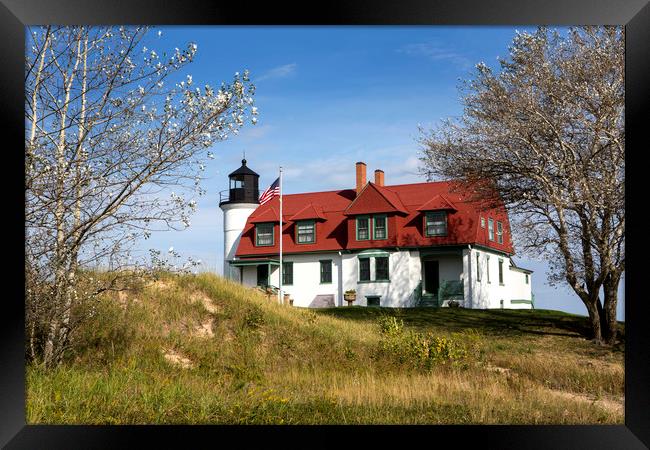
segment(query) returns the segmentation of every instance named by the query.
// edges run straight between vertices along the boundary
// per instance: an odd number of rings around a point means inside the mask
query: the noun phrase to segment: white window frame
[[[303,221],[296,221],[296,244],[312,244],[316,242],[316,220],[305,220]],[[312,230],[311,233],[304,233],[301,235],[305,236],[312,235],[312,240],[300,242],[301,233],[300,230],[301,226],[304,227],[310,225]]]
[[[425,236],[430,237],[447,236],[448,228],[447,211],[431,211],[425,213],[425,221],[424,226]],[[431,221],[433,227],[438,226],[439,228],[444,221],[444,233],[437,233],[429,234],[429,219],[435,216],[442,217],[442,220]]]
[[[266,246],[275,246],[275,227],[274,223],[270,222],[264,222],[255,224],[255,243],[257,247]],[[259,238],[260,236],[260,228],[265,226],[266,227],[270,227],[271,243],[267,244],[260,244]],[[269,233],[262,233],[263,236]]]
[[[490,275],[490,256],[488,255],[486,255],[486,261],[487,283],[491,284]]]
[[[504,262],[502,258],[498,258],[499,278],[499,285],[504,287],[505,283],[505,276],[504,271],[505,273],[503,266]]]

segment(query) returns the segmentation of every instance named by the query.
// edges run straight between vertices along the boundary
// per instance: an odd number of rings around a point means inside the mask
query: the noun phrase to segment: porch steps
[[[438,307],[438,302],[435,296],[431,296],[424,294],[421,298],[419,302],[418,306],[423,307]]]

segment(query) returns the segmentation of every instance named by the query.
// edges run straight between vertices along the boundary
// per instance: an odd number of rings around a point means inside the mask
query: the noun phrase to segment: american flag
[[[261,195],[259,199],[261,205],[262,205],[269,201],[274,197],[280,195],[279,180],[279,176]]]

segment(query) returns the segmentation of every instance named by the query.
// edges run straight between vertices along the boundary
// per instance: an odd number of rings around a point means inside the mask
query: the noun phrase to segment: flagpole
[[[280,204],[280,208],[279,217],[280,221],[279,230],[279,259],[280,263],[279,272],[279,289],[278,293],[279,297],[279,303],[283,303],[282,281],[283,271],[283,240],[282,236],[283,222],[283,203],[282,180],[282,166],[280,166],[279,171],[279,176],[280,198],[279,197]]]

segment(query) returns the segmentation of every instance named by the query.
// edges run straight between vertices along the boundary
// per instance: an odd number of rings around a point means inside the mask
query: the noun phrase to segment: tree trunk
[[[56,351],[59,326],[59,322],[56,316],[56,312],[55,312],[50,319],[49,324],[46,341],[45,343],[43,357],[43,365],[47,368],[51,367],[55,365],[54,360],[54,356]],[[55,303],[59,299],[54,299]],[[56,311],[56,305],[54,310]]]
[[[65,156],[66,144],[67,113],[70,106],[70,98],[72,86],[81,57],[81,31],[77,37],[75,62],[69,73],[63,75],[65,97],[59,113],[61,126],[56,155],[56,179],[54,220],[56,231],[55,256],[54,260],[55,268],[55,293],[53,313],[50,323],[48,337],[45,348],[44,362],[46,367],[58,365],[61,359],[61,350],[67,338],[67,325],[69,321],[71,296],[70,269],[68,262],[70,257],[70,251],[65,241],[66,230],[65,211],[65,186],[69,173]]]
[[[585,302],[588,312],[592,335],[590,336],[594,342],[601,345],[603,340],[602,337],[601,318],[599,312],[598,304],[599,302],[597,298],[596,301],[589,303]]]
[[[603,337],[606,343],[611,345],[615,343],[618,335],[618,323],[616,319],[618,294],[618,287],[620,276],[608,276],[604,283],[604,318]]]
[[[607,326],[605,319],[605,311],[603,307],[603,305],[599,298],[596,303],[600,320],[601,332],[604,338],[604,330],[606,330]]]

